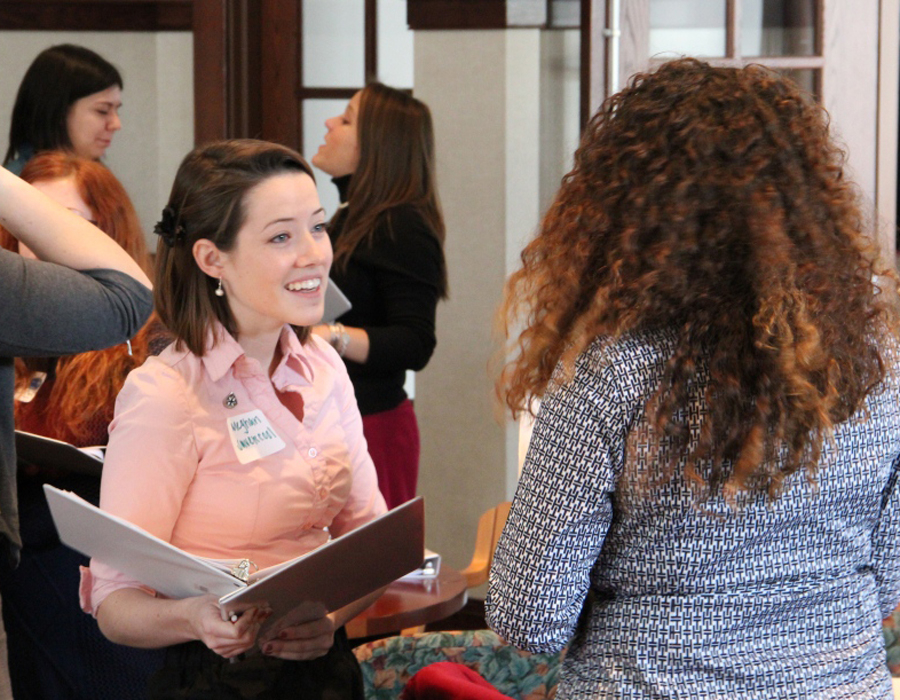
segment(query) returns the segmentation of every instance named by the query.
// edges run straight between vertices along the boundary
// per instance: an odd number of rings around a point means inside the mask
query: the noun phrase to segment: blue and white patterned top
[[[868,400],[869,418],[851,419],[836,429],[833,444],[825,444],[816,487],[801,472],[790,477],[786,493],[771,505],[760,499],[735,512],[720,499],[698,507],[679,476],[650,497],[637,495],[618,480],[628,444],[638,462],[653,458],[643,407],[659,383],[666,359],[673,353],[674,334],[633,335],[614,343],[594,342],[577,362],[573,381],[555,386],[544,397],[510,516],[495,554],[486,604],[489,625],[512,644],[534,651],[555,651],[569,643],[556,699],[740,698],[747,700],[846,698],[889,700],[892,696],[880,624],[900,598],[900,490],[895,487],[900,460],[900,386],[894,375]],[[698,393],[687,409],[689,425],[695,432],[704,409]]]

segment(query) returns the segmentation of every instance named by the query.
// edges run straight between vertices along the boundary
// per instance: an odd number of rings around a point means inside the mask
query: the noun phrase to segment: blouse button
[[[322,500],[325,500],[328,495],[328,489],[325,487],[321,487],[319,490],[319,495]]]
[[[312,447],[308,450],[308,453],[309,457],[314,458],[316,457],[318,453],[316,448]]]

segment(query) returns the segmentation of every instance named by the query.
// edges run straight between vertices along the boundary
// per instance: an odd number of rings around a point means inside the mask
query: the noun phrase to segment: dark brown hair
[[[11,119],[8,149],[4,158],[4,165],[22,154],[22,148],[29,147],[35,152],[60,149],[71,150],[72,145],[67,128],[67,117],[72,106],[77,100],[108,89],[114,86],[123,87],[122,77],[115,67],[92,50],[78,45],[62,44],[45,49],[37,56],[27,70],[18,89]]]
[[[436,187],[434,134],[430,111],[425,104],[405,92],[377,83],[371,83],[362,90],[358,118],[359,162],[354,172],[348,192],[348,209],[342,233],[335,247],[335,267],[342,268],[358,245],[369,243],[374,232],[382,221],[391,230],[391,209],[401,205],[412,206],[423,219],[429,230],[443,247],[445,229]],[[447,281],[446,270],[442,261],[441,297],[447,296]]]
[[[208,330],[217,319],[232,336],[237,336],[236,324],[226,299],[215,296],[216,281],[199,269],[191,250],[196,241],[207,238],[221,251],[231,250],[246,216],[246,197],[249,191],[270,177],[289,172],[305,173],[315,180],[311,168],[298,153],[282,145],[258,140],[245,139],[214,142],[197,148],[186,156],[179,167],[164,215],[168,232],[158,243],[155,297],[157,311],[163,322],[175,336],[178,347],[185,346],[199,357],[205,354]],[[308,336],[308,327],[296,331],[303,342]]]
[[[506,367],[497,388],[514,414],[527,409],[531,398],[541,396],[559,362],[571,373],[574,359],[595,339],[655,328],[671,328],[678,336],[660,385],[645,410],[657,435],[673,440],[675,460],[658,466],[657,484],[669,477],[679,456],[686,464],[684,474],[701,496],[765,493],[775,499],[786,477],[801,468],[814,477],[823,441],[835,426],[856,412],[885,375],[880,345],[896,332],[896,321],[874,283],[877,274],[896,292],[894,273],[878,268],[854,187],[845,178],[843,153],[830,137],[827,113],[790,81],[762,67],[723,68],[684,58],[633,78],[626,89],[606,101],[587,126],[571,172],[566,177],[535,238],[522,253],[523,267],[508,280],[502,315],[509,325],[522,318],[525,328],[516,341],[517,355]],[[704,365],[710,378],[703,388],[707,408],[697,444],[691,444],[688,426],[680,415]]]

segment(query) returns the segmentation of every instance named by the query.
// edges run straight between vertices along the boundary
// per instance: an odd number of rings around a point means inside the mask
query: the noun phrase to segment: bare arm
[[[214,652],[226,658],[231,658],[249,650],[255,643],[260,624],[266,616],[251,608],[233,622],[223,620],[215,596],[192,597],[180,600],[156,598],[139,589],[125,588],[113,592],[106,598],[97,611],[97,619],[101,632],[112,642],[142,648],[158,648],[195,640],[201,641]]]
[[[344,330],[347,335],[347,340],[342,357],[364,365],[368,359],[369,349],[369,337],[367,331],[361,328],[351,327],[344,326]],[[312,327],[311,331],[331,344],[332,333],[330,324],[319,324]]]
[[[89,222],[62,207],[7,170],[0,168],[0,224],[20,240],[42,260],[55,263],[78,270],[109,269],[124,273],[138,281],[147,288],[151,287],[150,281],[134,260],[108,236]]]

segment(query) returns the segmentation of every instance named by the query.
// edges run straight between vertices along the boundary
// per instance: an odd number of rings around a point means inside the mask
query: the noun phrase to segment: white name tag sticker
[[[226,424],[237,458],[242,465],[275,453],[285,448],[285,443],[278,435],[260,409],[227,418]]]

